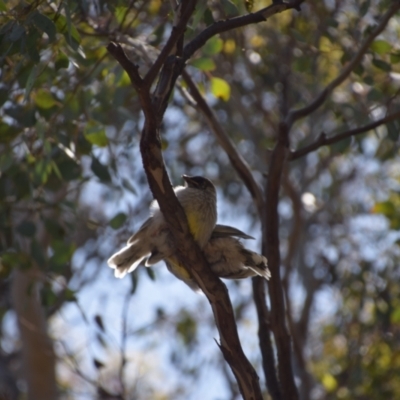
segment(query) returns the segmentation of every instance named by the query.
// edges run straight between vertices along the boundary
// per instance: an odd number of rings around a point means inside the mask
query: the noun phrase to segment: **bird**
[[[174,191],[186,214],[190,230],[195,240],[203,251],[212,271],[220,278],[233,279],[241,279],[259,275],[268,280],[270,276],[267,260],[264,256],[245,248],[239,239],[255,239],[236,228],[226,225],[217,224],[216,191],[211,181],[204,177],[183,175],[185,186],[176,186]],[[197,283],[188,269],[179,262],[175,255],[175,248],[171,233],[157,202],[154,201],[151,206],[151,214],[134,235],[129,238],[127,245],[108,259],[108,265],[113,268],[115,277],[120,278],[133,271],[142,263],[147,267],[164,260],[169,271],[195,291],[201,291]]]
[[[133,236],[129,238],[127,245],[108,259],[108,265],[115,270],[114,275],[118,278],[123,278],[126,274],[135,270],[139,264],[146,260],[145,265],[150,266],[162,260],[169,260],[170,267],[179,278],[185,281],[186,277],[191,275],[183,266],[181,266],[173,256],[175,251],[172,237],[167,224],[157,202],[155,200],[151,206],[150,216]],[[186,215],[190,231],[198,245],[203,248],[210,238],[216,224],[217,216],[217,209],[216,188],[210,180],[201,176],[194,176],[182,175],[186,185],[173,188],[178,200],[182,206]]]
[[[229,279],[243,279],[256,276],[260,276],[269,281],[271,275],[266,257],[253,251],[246,249],[239,239],[255,239],[236,228],[230,226],[217,224],[208,242],[203,248],[203,252],[212,272],[220,278]],[[200,292],[200,288],[194,278],[189,273],[184,277],[177,275],[173,266],[168,260],[164,260],[169,271],[182,280],[192,289],[197,292]]]
[[[209,241],[203,250],[211,269],[218,277],[228,279],[240,279],[257,276],[257,275],[269,280],[271,276],[268,266],[268,262],[266,257],[253,251],[246,249],[239,239],[254,239],[254,238],[233,227],[222,225],[216,225]]]

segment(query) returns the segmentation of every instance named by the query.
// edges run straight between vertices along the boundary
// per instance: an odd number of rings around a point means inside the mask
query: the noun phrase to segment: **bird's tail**
[[[270,279],[271,275],[269,268],[268,270],[268,265],[267,258],[262,255],[246,249],[240,250],[245,257],[245,266],[253,271],[258,275],[263,277],[268,280]]]
[[[151,253],[148,250],[143,248],[140,243],[142,241],[137,241],[129,244],[113,255],[109,258],[107,262],[109,266],[115,270],[114,275],[118,278],[122,278],[128,273],[134,271],[137,267],[143,260],[146,257]]]

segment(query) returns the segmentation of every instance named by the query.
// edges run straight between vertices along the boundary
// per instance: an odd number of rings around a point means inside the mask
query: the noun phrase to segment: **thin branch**
[[[293,9],[300,11],[300,5],[306,0],[296,0],[288,3],[281,2],[273,4],[254,13],[250,13],[246,15],[224,20],[218,21],[209,26],[205,29],[190,42],[185,47],[183,53],[183,59],[185,62],[212,37],[220,33],[248,25],[265,21],[270,17],[286,10]]]
[[[347,78],[357,65],[361,62],[364,55],[375,38],[383,31],[391,17],[400,9],[400,1],[393,1],[389,9],[380,22],[364,41],[358,51],[352,59],[335,79],[330,82],[327,86],[308,106],[295,110],[291,110],[288,114],[285,122],[290,127],[295,121],[308,115],[321,106],[334,89],[338,86]]]
[[[173,27],[170,36],[156,60],[152,66],[149,70],[144,78],[144,84],[147,88],[151,86],[164,63],[173,50],[175,46],[179,40],[183,35],[186,28],[188,22],[196,6],[197,0],[190,0],[188,4],[184,8],[182,15],[177,25]]]
[[[358,128],[352,129],[334,136],[332,137],[326,137],[326,134],[322,132],[317,140],[309,145],[295,151],[290,154],[289,159],[291,161],[295,160],[311,152],[316,150],[321,147],[326,145],[330,145],[353,136],[367,132],[378,127],[378,126],[386,124],[400,118],[400,110],[396,112],[378,120]]]
[[[182,77],[187,84],[190,92],[197,105],[198,109],[202,112],[208,123],[210,128],[216,137],[219,143],[229,158],[233,167],[241,178],[255,201],[259,215],[262,215],[264,202],[262,192],[262,190],[255,180],[252,174],[249,166],[246,161],[237,150],[234,144],[221,125],[212,109],[209,106],[201,94],[196,85],[185,69],[182,73]]]

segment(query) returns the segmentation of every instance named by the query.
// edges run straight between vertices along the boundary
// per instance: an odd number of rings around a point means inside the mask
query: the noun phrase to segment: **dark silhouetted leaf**
[[[121,212],[117,214],[109,221],[109,225],[114,229],[119,229],[125,222],[127,218],[127,214]]]

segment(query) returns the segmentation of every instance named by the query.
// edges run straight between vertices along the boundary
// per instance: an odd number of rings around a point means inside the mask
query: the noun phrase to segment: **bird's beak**
[[[197,182],[194,180],[192,176],[184,175],[182,175],[182,177],[188,185],[189,186],[198,186]]]

